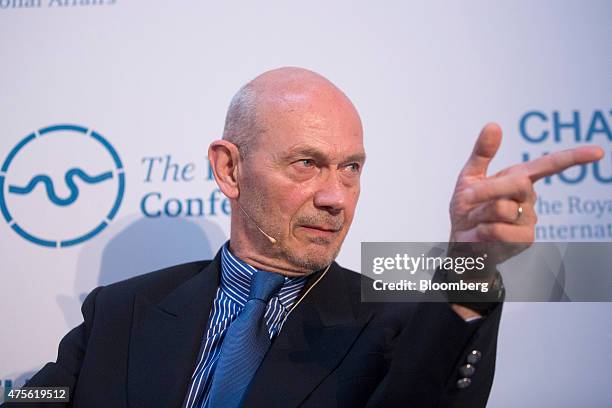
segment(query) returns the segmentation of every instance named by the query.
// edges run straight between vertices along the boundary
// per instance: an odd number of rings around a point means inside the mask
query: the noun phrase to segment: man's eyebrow
[[[347,157],[344,161],[345,162],[355,162],[364,163],[366,159],[366,157],[365,153],[356,153],[358,154],[353,154]]]
[[[298,156],[306,156],[313,157],[319,159],[325,159],[325,154],[318,149],[311,146],[298,145],[291,148],[285,155],[286,158],[292,158]]]
[[[309,146],[295,146],[288,151],[284,156],[287,160],[288,159],[298,156],[305,156],[312,157],[320,161],[327,161],[327,155],[323,152],[315,147]],[[365,162],[366,157],[365,153],[356,153],[348,156],[341,161],[344,162],[358,162],[362,163]]]

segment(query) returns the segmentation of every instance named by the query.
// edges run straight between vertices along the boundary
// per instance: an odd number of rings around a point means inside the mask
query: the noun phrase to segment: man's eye
[[[359,163],[351,163],[346,166],[350,171],[355,172],[359,172],[360,168],[360,167]]]
[[[314,160],[310,159],[302,159],[298,162],[301,164],[305,167],[311,167],[315,165]]]

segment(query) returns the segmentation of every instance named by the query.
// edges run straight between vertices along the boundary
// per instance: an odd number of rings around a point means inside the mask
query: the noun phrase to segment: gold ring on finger
[[[523,206],[519,204],[517,211],[517,216],[516,214],[515,222],[517,222],[522,218],[524,211]]]

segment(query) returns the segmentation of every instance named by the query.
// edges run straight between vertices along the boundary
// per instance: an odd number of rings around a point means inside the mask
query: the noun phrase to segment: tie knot
[[[258,299],[266,303],[270,300],[270,299],[282,286],[284,282],[284,277],[277,273],[257,270],[252,279],[249,296],[248,300],[254,299]]]

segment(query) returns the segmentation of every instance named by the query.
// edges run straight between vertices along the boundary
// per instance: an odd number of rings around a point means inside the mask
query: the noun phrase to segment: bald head
[[[244,157],[256,147],[261,135],[266,133],[280,118],[293,114],[295,122],[310,121],[316,126],[317,118],[311,114],[319,109],[325,111],[340,109],[349,111],[351,117],[361,125],[358,113],[353,105],[343,92],[331,82],[322,76],[312,71],[295,67],[284,67],[265,72],[243,86],[233,97],[227,112],[223,135],[223,139],[236,145]]]

